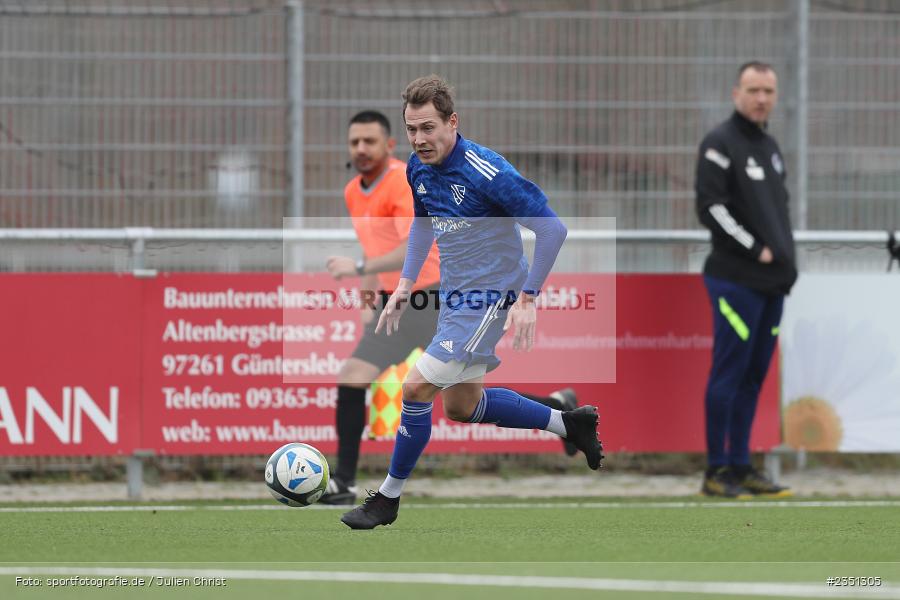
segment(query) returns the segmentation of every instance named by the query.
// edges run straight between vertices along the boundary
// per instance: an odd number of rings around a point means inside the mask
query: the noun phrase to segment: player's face
[[[383,127],[377,122],[370,123],[354,123],[350,125],[348,133],[348,144],[351,163],[355,169],[363,175],[376,174],[381,172],[391,156],[396,142],[393,138],[389,137]]]
[[[416,106],[408,105],[404,113],[407,135],[410,143],[416,154],[423,164],[437,165],[442,163],[454,147],[456,140],[456,133],[458,125],[458,116],[454,112],[446,121],[431,102],[424,105]]]
[[[748,68],[742,74],[738,83],[733,89],[733,100],[737,111],[752,122],[762,125],[768,120],[769,115],[776,104],[777,96],[777,77],[773,70],[759,71],[753,68]]]

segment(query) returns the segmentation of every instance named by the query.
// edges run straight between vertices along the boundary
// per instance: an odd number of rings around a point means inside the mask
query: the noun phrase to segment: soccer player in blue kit
[[[383,310],[376,330],[396,333],[401,315],[411,303],[413,286],[435,237],[440,255],[440,311],[436,335],[402,383],[403,405],[389,472],[378,492],[370,492],[363,504],[344,514],[341,520],[353,529],[370,529],[396,521],[402,489],[431,436],[432,399],[441,391],[445,415],[454,421],[495,424],[500,427],[547,430],[565,438],[583,452],[591,469],[599,469],[603,450],[597,435],[598,410],[589,404],[568,412],[557,411],[504,388],[483,388],[484,374],[500,364],[493,349],[508,328],[514,327],[513,348],[527,352],[533,345],[536,316],[535,300],[568,233],[538,186],[521,176],[502,156],[459,135],[459,118],[454,109],[451,87],[442,79],[433,75],[411,81],[402,97],[407,136],[414,150],[407,165],[407,178],[413,193],[416,218],[411,227],[406,258],[399,282]],[[518,223],[534,231],[536,239],[533,263],[530,267],[524,253]]]

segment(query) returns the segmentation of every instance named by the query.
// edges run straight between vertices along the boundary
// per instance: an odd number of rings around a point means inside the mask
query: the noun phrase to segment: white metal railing
[[[33,228],[0,229],[0,240],[33,241],[109,241],[132,242],[143,241],[178,242],[250,242],[313,241],[354,241],[356,237],[353,229],[224,229],[127,227],[105,229],[93,228],[75,229]],[[705,230],[660,230],[652,229],[630,230],[570,229],[567,239],[577,241],[617,241],[661,243],[708,242],[710,234]],[[887,242],[890,231],[805,230],[794,232],[795,241],[799,244],[845,243],[850,244],[881,244]],[[523,230],[526,239],[534,234]],[[894,234],[900,236],[900,230]]]
[[[119,242],[130,246],[130,264],[134,271],[144,270],[146,245],[150,243],[193,242],[277,243],[284,242],[353,242],[357,239],[352,229],[201,229],[131,227],[127,228],[99,229],[90,228],[80,229],[0,229],[0,241],[37,242]],[[567,242],[587,242],[591,241],[636,244],[707,244],[710,234],[704,230],[637,230],[569,229]],[[810,231],[794,232],[795,240],[799,246],[823,244],[886,247],[891,231]],[[523,229],[523,240],[533,239],[533,233]],[[894,234],[900,239],[900,232]]]

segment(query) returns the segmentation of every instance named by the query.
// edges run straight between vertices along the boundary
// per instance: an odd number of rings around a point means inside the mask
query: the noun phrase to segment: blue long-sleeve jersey
[[[409,251],[402,276],[414,280],[421,265],[417,250],[430,247],[432,236],[436,238],[441,259],[441,286],[444,291],[496,290],[517,292],[523,289],[533,293],[539,290],[565,237],[565,228],[547,205],[547,198],[539,187],[519,174],[513,166],[496,152],[457,135],[456,146],[440,165],[424,165],[413,152],[407,164],[407,178],[413,193],[416,219],[410,235]],[[538,233],[535,265],[529,277],[517,221]],[[543,237],[545,247],[539,247]]]

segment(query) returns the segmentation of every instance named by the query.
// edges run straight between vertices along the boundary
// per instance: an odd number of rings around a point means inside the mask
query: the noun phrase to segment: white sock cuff
[[[390,498],[398,498],[401,494],[406,481],[406,479],[402,479],[396,478],[388,474],[385,480],[379,488],[379,492],[383,495]]]
[[[551,409],[551,415],[546,430],[558,435],[564,439],[566,436],[566,431],[564,423],[562,419],[562,412],[555,409]]]

